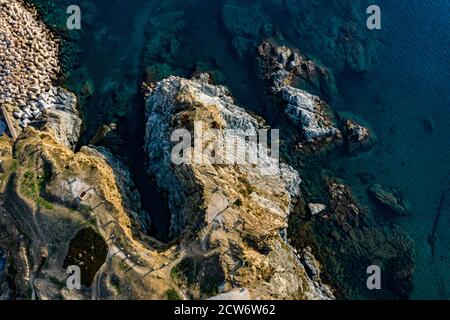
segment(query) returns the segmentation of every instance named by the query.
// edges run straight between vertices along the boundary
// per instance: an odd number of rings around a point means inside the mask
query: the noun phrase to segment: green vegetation
[[[32,292],[31,288],[28,288],[26,291],[25,295],[25,299],[28,300],[32,300]]]
[[[18,161],[14,159],[14,160],[11,161],[11,165],[10,169],[12,173],[15,173],[17,171],[19,164],[18,166]]]
[[[179,280],[183,282],[185,282],[189,285],[190,285],[194,284],[196,280],[197,266],[197,262],[195,259],[191,258],[185,258],[177,265],[171,270],[171,275],[174,280]]]
[[[166,295],[168,300],[182,300],[177,291],[173,289],[170,289],[166,291]]]
[[[46,180],[45,175],[36,175],[34,172],[28,171],[22,176],[21,187],[21,193],[28,198],[32,200],[39,206],[46,209],[53,209],[53,205],[49,202],[41,197],[42,192],[45,190]]]

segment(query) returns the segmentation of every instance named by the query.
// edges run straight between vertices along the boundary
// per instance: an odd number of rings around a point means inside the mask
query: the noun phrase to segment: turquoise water
[[[82,30],[65,34],[81,49],[67,82],[76,92],[85,81],[92,83],[93,95],[83,100],[82,107],[85,123],[82,143],[87,144],[99,127],[110,122],[117,122],[119,133],[125,141],[122,155],[133,168],[136,182],[143,196],[145,206],[155,224],[155,234],[163,239],[167,231],[169,214],[162,195],[157,193],[155,185],[144,175],[145,161],[142,150],[144,128],[142,98],[138,87],[147,76],[154,80],[169,74],[189,76],[198,71],[211,71],[217,83],[227,84],[240,103],[268,119],[277,128],[277,117],[262,99],[263,87],[257,77],[256,62],[252,50],[245,50],[252,42],[276,32],[281,33],[288,44],[299,48],[301,52],[320,61],[335,71],[340,96],[333,100],[335,110],[349,110],[365,119],[372,126],[378,137],[378,143],[373,150],[354,158],[338,158],[324,165],[336,172],[349,183],[362,203],[371,208],[377,220],[383,220],[367,197],[366,186],[357,176],[361,173],[370,173],[374,177],[371,182],[396,187],[404,193],[413,207],[413,215],[393,221],[402,226],[416,242],[416,268],[412,298],[450,298],[450,207],[450,197],[442,203],[439,219],[435,219],[442,197],[450,182],[450,36],[450,3],[446,0],[378,0],[382,13],[382,30],[368,31],[365,27],[364,5],[352,6],[353,1],[284,1],[259,1],[207,0],[169,1],[112,0],[80,3],[85,17]],[[370,55],[374,58],[366,73],[355,73],[338,67],[339,60],[324,39],[332,28],[347,17],[355,22],[363,37],[376,37]],[[434,224],[437,239],[434,257],[427,239],[433,231]],[[256,32],[252,26],[262,24],[266,33]],[[433,130],[429,130],[425,123],[432,123]],[[146,68],[159,71],[145,73]]]

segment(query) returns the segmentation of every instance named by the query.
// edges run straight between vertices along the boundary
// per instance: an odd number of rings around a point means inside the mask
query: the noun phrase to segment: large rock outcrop
[[[80,137],[82,122],[77,106],[77,99],[74,94],[62,88],[55,88],[53,91],[55,92],[52,105],[44,114],[44,118],[46,122],[46,125],[54,130],[56,139],[62,144],[72,149],[76,146]]]
[[[336,98],[337,91],[335,81],[331,71],[315,62],[307,59],[296,50],[288,47],[278,45],[273,41],[266,40],[261,43],[257,50],[257,55],[260,71],[260,76],[265,79],[268,87],[268,97],[272,97],[273,108],[282,108],[287,119],[296,129],[301,136],[299,140],[295,142],[297,148],[304,154],[313,154],[328,151],[338,146],[344,146],[344,151],[350,155],[354,155],[373,146],[376,140],[374,133],[354,117],[348,117],[350,113],[337,114],[324,99],[331,101]]]
[[[274,108],[279,107],[283,109],[287,119],[292,123],[301,135],[300,141],[298,143],[300,149],[308,153],[313,153],[331,148],[337,145],[341,145],[343,141],[342,133],[338,127],[338,123],[334,113],[327,103],[318,97],[296,87],[298,86],[312,90],[319,93],[325,91],[329,94],[331,89],[334,85],[334,80],[325,68],[318,66],[313,62],[304,58],[296,51],[284,46],[280,46],[265,40],[258,48],[258,58],[262,75],[267,81],[270,91],[270,95],[280,98],[281,102],[274,100]]]
[[[292,123],[300,128],[301,128],[304,137],[308,143],[312,143],[327,140],[331,142],[334,140],[341,140],[342,136],[339,129],[335,125],[332,117],[327,109],[327,105],[319,98],[299,89],[287,86],[282,89],[282,97],[287,103],[285,110],[285,114]]]
[[[245,163],[246,151],[242,150],[236,153],[233,163],[227,162],[227,157],[232,151],[226,148],[224,153],[216,142],[227,140],[226,134],[231,131],[246,135],[256,135],[264,128],[261,120],[237,106],[226,88],[209,84],[209,77],[204,74],[192,80],[175,77],[170,77],[158,83],[150,90],[147,100],[147,124],[146,145],[150,173],[155,176],[159,186],[167,192],[172,216],[171,232],[180,235],[185,250],[189,253],[174,270],[173,274],[189,295],[195,297],[207,297],[216,293],[225,292],[238,288],[244,288],[249,291],[252,298],[305,299],[328,299],[333,297],[331,289],[320,281],[320,271],[315,278],[310,278],[299,258],[284,238],[288,216],[299,195],[300,179],[296,171],[284,164],[274,165],[274,159],[267,157],[263,166]],[[202,124],[203,133],[214,128],[214,134],[204,135],[202,149],[208,151],[199,155],[201,162],[196,162],[196,148],[188,142],[184,151],[188,161],[174,165],[172,152],[179,140],[171,141],[172,134],[177,130],[187,130],[192,137],[200,138],[198,123]],[[249,142],[246,150],[250,153],[256,153],[261,144]],[[189,271],[195,262],[201,274],[193,274]],[[194,286],[196,282],[200,282],[200,290]],[[203,285],[213,280],[213,285]],[[207,277],[213,271],[214,277]]]

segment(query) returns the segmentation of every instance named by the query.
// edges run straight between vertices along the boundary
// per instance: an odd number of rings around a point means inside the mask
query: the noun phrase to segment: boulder
[[[312,216],[314,216],[322,212],[326,209],[326,206],[322,204],[318,203],[309,203],[308,206],[310,212]]]
[[[340,112],[338,115],[338,120],[340,129],[342,133],[344,141],[344,145],[345,151],[348,155],[353,156],[370,149],[376,144],[377,138],[373,130],[366,124],[364,120],[360,119],[356,116],[349,112]]]
[[[395,215],[402,216],[407,216],[411,211],[411,207],[407,199],[396,190],[386,188],[378,184],[374,184],[369,190],[373,198],[380,207],[391,213]]]

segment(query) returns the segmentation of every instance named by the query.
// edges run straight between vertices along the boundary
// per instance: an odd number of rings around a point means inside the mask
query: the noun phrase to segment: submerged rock
[[[392,189],[387,189],[378,184],[376,184],[369,188],[370,193],[375,201],[384,209],[396,215],[407,216],[411,211],[411,207],[407,199],[397,191]]]
[[[435,123],[433,119],[429,118],[423,118],[422,123],[427,132],[431,133],[435,131]]]
[[[390,227],[380,226],[373,222],[366,208],[362,207],[353,195],[351,188],[338,179],[325,177],[328,200],[326,209],[309,219],[291,224],[290,233],[296,248],[300,250],[309,246],[314,249],[315,255],[327,269],[327,275],[338,291],[337,296],[348,299],[407,299],[412,289],[412,280],[414,269],[414,243],[406,233],[397,226]],[[366,284],[368,275],[365,270],[372,265],[378,265],[382,270],[382,290],[368,290]]]
[[[224,26],[232,38],[232,45],[238,55],[241,59],[245,58],[249,53],[253,51],[262,37],[268,37],[272,36],[274,31],[272,26],[270,23],[270,14],[264,10],[266,3],[259,3],[257,2],[252,4],[248,3],[244,4],[239,1],[232,0],[225,3],[222,10],[222,15]]]
[[[337,75],[343,71],[355,73],[366,71],[370,66],[375,52],[371,52],[375,42],[375,33],[367,32],[359,26],[365,26],[367,17],[365,13],[369,4],[367,0],[342,1],[336,2],[325,1],[271,0],[247,2],[236,0],[227,0],[223,6],[222,15],[225,28],[232,39],[233,46],[240,57],[244,57],[256,47],[261,40],[274,37],[279,38],[285,37],[297,46],[308,50],[308,54],[318,56],[335,70]]]
[[[237,106],[226,88],[209,84],[209,76],[202,75],[195,79],[189,80],[176,77],[170,77],[158,83],[150,92],[147,99],[147,120],[146,148],[148,155],[149,171],[155,176],[159,186],[167,192],[172,216],[171,225],[172,234],[181,236],[184,249],[199,247],[194,252],[197,265],[208,265],[204,274],[190,273],[187,260],[174,271],[180,284],[189,295],[197,298],[210,296],[221,291],[227,292],[236,288],[244,288],[249,291],[252,298],[303,299],[329,299],[333,297],[330,289],[320,281],[319,274],[315,279],[311,279],[290,245],[283,239],[289,214],[300,193],[299,189],[300,179],[297,172],[281,162],[278,169],[272,166],[262,167],[241,162],[247,156],[244,149],[235,154],[236,163],[221,162],[228,152],[224,154],[214,147],[215,152],[201,155],[201,163],[195,162],[195,146],[188,142],[184,151],[188,160],[180,164],[174,164],[172,151],[178,140],[171,141],[172,135],[176,129],[186,130],[193,138],[203,134],[193,129],[200,120],[203,124],[203,132],[215,128],[215,138],[209,134],[201,148],[216,146],[214,140],[226,139],[225,133],[232,131],[253,135],[264,129],[262,120],[249,114],[243,109]],[[223,283],[205,287],[199,293],[192,284],[199,282],[201,289],[208,278],[208,270],[220,275]],[[251,153],[257,151],[257,145],[250,142],[247,151]],[[218,255],[217,261],[212,266],[210,258],[213,253]],[[270,165],[273,160],[265,159]],[[276,171],[265,171],[269,168]]]

